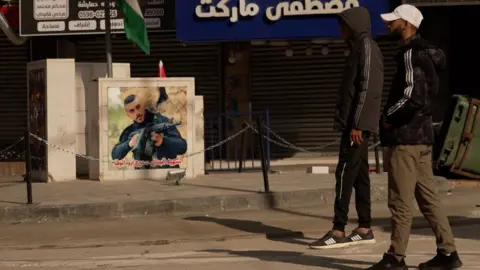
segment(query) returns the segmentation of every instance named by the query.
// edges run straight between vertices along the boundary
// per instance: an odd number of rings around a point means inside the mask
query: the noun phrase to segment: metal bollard
[[[263,173],[264,187],[265,193],[269,193],[270,192],[268,174],[268,169],[269,169],[266,163],[265,157],[265,153],[263,137],[263,131],[262,124],[260,118],[257,118],[256,122],[257,122],[258,133],[260,146],[261,158],[262,171]]]
[[[243,132],[240,136],[240,149],[239,164],[238,173],[242,173],[243,171],[244,155],[246,152],[244,148],[246,147],[245,140],[245,133],[247,132]],[[243,124],[242,127],[242,129],[244,129],[246,128],[246,124]]]
[[[32,186],[31,177],[32,166],[31,162],[30,141],[30,133],[28,129],[25,132],[24,136],[25,144],[25,171],[26,171],[25,175],[25,179],[27,191],[27,204],[33,204]]]

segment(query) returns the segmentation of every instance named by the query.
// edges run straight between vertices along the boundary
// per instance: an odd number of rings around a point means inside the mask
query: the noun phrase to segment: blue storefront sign
[[[176,0],[176,30],[178,39],[187,42],[224,41],[266,40],[281,39],[335,38],[340,36],[340,32],[337,17],[342,11],[349,8],[361,6],[367,8],[371,14],[372,30],[374,35],[386,33],[386,28],[380,17],[381,13],[390,12],[390,0],[384,0],[258,0]]]

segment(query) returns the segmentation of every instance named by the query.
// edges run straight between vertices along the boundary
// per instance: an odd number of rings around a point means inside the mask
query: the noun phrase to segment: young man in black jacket
[[[375,240],[371,228],[371,210],[368,153],[368,145],[371,134],[378,131],[378,124],[380,117],[382,91],[383,87],[383,56],[376,42],[372,39],[371,32],[370,14],[364,7],[358,7],[349,9],[340,14],[340,23],[342,30],[342,34],[349,46],[350,53],[347,60],[342,84],[339,90],[339,97],[335,112],[335,129],[342,132],[339,159],[336,171],[336,197],[334,207],[333,229],[319,240],[309,246],[315,249],[325,249],[350,246],[357,244],[374,244]],[[349,205],[353,189],[355,187],[355,199],[358,216],[358,226],[349,236],[345,237],[345,228],[348,219]]]
[[[419,208],[431,226],[437,239],[437,255],[431,260],[419,265],[419,269],[423,270],[446,269],[456,269],[463,266],[457,253],[451,228],[448,220],[442,209],[433,180],[432,157],[432,147],[434,140],[432,117],[432,104],[437,93],[439,82],[437,71],[445,67],[445,56],[443,51],[429,44],[416,33],[423,19],[421,12],[415,7],[411,5],[400,5],[392,13],[382,14],[382,19],[386,22],[391,33],[399,36],[402,41],[402,45],[396,57],[397,65],[397,70],[382,118],[381,129],[381,138],[383,145],[389,148],[388,161],[389,175],[388,186],[389,192],[388,205],[392,215],[392,225],[391,246],[380,262],[368,269],[375,270],[391,269],[406,270],[405,257],[411,227],[414,208],[414,198],[417,201]]]

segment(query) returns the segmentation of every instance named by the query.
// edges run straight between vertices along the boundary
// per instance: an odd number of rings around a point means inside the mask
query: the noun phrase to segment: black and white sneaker
[[[421,270],[444,270],[457,269],[462,267],[463,263],[460,259],[458,254],[457,251],[454,252],[448,255],[443,254],[439,251],[437,251],[437,255],[432,259],[424,263],[421,263],[418,268]]]
[[[311,244],[310,243],[310,248],[315,249],[330,249],[346,247],[346,238],[344,237],[339,237],[335,235],[331,230],[327,234],[317,241],[316,241]]]
[[[360,245],[369,244],[375,244],[376,242],[374,235],[372,230],[370,230],[366,233],[362,233],[355,229],[350,235],[346,237],[346,242],[348,246]]]
[[[406,264],[404,258],[400,261],[394,256],[390,254],[384,254],[384,255],[381,261],[374,265],[368,268],[365,269],[368,270],[389,270],[387,269],[394,270],[408,270],[408,266]]]

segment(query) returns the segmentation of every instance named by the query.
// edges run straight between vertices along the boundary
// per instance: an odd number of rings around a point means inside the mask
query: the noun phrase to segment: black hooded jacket
[[[446,65],[445,53],[442,50],[431,45],[417,34],[403,44],[396,56],[397,69],[382,117],[391,127],[387,129],[381,129],[381,141],[384,146],[409,145],[432,145],[434,142],[434,135],[432,117],[432,104],[438,92],[439,82],[438,72],[444,69]]]
[[[371,28],[370,15],[367,9],[362,7],[357,7],[346,10],[340,14],[340,18],[349,26],[353,33],[348,39],[350,53],[348,57],[339,94],[335,112],[335,130],[344,130],[357,129],[365,131],[377,132],[381,111],[381,103],[383,84],[383,56],[378,46],[371,36]]]

